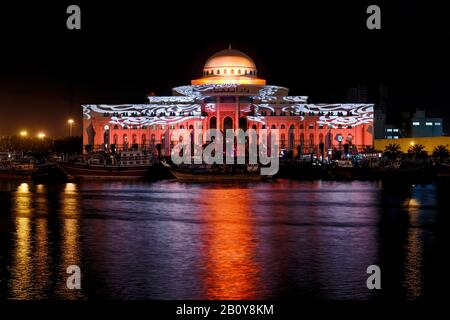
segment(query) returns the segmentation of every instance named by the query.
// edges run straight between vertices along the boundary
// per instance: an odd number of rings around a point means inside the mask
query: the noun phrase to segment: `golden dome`
[[[192,84],[200,84],[213,83],[217,84],[224,83],[259,84],[265,85],[265,80],[257,78],[257,70],[254,62],[248,55],[238,50],[230,48],[219,51],[209,58],[206,62],[203,69],[203,79],[192,80]]]
[[[204,71],[220,68],[227,68],[231,70],[233,68],[238,69],[240,68],[248,71],[252,70],[256,71],[256,67],[255,64],[251,58],[243,52],[234,49],[230,48],[222,50],[218,52],[209,58],[206,62],[204,67]],[[237,74],[237,70],[235,73]]]

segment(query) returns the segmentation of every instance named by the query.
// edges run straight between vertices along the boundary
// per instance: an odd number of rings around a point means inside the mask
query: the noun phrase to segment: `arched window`
[[[154,144],[156,140],[155,136],[153,133],[151,136],[151,143]]]
[[[240,76],[241,73],[241,69],[238,69],[238,73]]]
[[[248,126],[247,121],[248,120],[244,117],[240,117],[239,120],[239,129],[243,129],[241,130],[246,131]]]
[[[184,129],[184,126],[182,125],[181,124],[179,128],[181,129]]]
[[[118,142],[118,135],[116,134],[114,134],[113,138],[113,142],[116,146]]]
[[[304,133],[301,133],[300,138],[300,144],[303,145],[304,145],[305,140]]]
[[[144,145],[146,144],[146,135],[144,134],[142,134],[141,139],[141,144]]]
[[[137,144],[137,136],[138,135],[134,134],[132,136],[132,142],[133,144]]]
[[[216,75],[217,73],[219,76],[220,72],[220,69],[217,69],[216,71]]]
[[[189,130],[195,129],[194,128],[194,126],[193,125],[189,125]]]
[[[231,69],[231,74],[234,74],[234,69]]]
[[[285,146],[285,142],[286,138],[284,133],[282,133],[281,136],[280,143],[282,148],[286,147]]]
[[[232,118],[227,116],[227,117],[224,118],[223,125],[223,129],[233,129],[233,120]]]
[[[211,117],[210,120],[210,129],[216,129],[217,127],[217,122],[216,117]]]
[[[290,130],[288,138],[288,146],[289,150],[293,150],[294,148],[294,139],[295,141],[294,131],[292,130]]]
[[[224,69],[224,74],[227,74],[227,69]]]
[[[295,128],[294,124],[291,124],[290,127],[291,130],[295,129]]]
[[[272,124],[271,127],[271,129],[276,129],[276,125],[274,124]]]
[[[313,146],[314,144],[314,134],[310,134],[309,139],[310,137],[310,145]]]
[[[123,137],[123,144],[128,144],[128,138],[127,134],[124,134]]]
[[[323,133],[320,133],[319,136],[319,142],[322,143],[323,143]]]
[[[280,129],[285,129],[285,125],[283,124],[281,124]]]

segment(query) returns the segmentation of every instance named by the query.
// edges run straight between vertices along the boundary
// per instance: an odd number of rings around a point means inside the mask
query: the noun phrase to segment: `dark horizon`
[[[368,2],[339,4],[301,4],[277,3],[277,7],[263,6],[253,1],[240,4],[238,8],[199,3],[193,4],[179,4],[176,12],[171,4],[147,5],[139,4],[125,5],[78,2],[82,12],[82,31],[70,31],[66,29],[66,8],[71,3],[65,1],[56,5],[44,4],[15,5],[1,12],[0,23],[4,49],[0,55],[0,111],[3,115],[0,120],[0,136],[17,134],[19,130],[26,129],[31,133],[43,130],[50,136],[60,137],[68,135],[67,119],[72,116],[76,121],[73,134],[81,135],[81,103],[145,103],[147,94],[152,91],[159,95],[170,95],[172,87],[189,84],[191,79],[199,78],[204,63],[209,56],[229,45],[246,53],[254,59],[260,76],[270,84],[288,87],[291,95],[308,95],[310,102],[345,103],[348,87],[366,84],[369,90],[369,103],[376,103],[377,85],[386,85],[388,89],[388,120],[394,121],[401,111],[413,111],[417,108],[425,109],[429,115],[444,118],[445,131],[449,132],[450,113],[447,107],[446,90],[450,84],[446,71],[449,48],[444,12],[433,3],[422,1],[400,1],[396,4],[378,3],[382,13],[382,30],[367,30],[366,25]]]

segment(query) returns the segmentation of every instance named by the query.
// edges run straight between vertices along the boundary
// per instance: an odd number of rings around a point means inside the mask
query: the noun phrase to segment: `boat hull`
[[[174,177],[178,180],[183,181],[188,181],[211,182],[215,182],[226,181],[230,182],[237,181],[261,181],[265,177],[257,174],[248,175],[250,174],[195,174],[178,171],[172,169],[170,171]]]
[[[190,170],[175,168],[166,163],[162,163],[167,169],[177,180],[184,181],[211,182],[235,182],[239,181],[243,182],[248,181],[259,181],[273,178],[269,176],[260,175],[259,172],[224,172],[196,171],[194,169]]]
[[[0,178],[3,179],[31,179],[34,171],[16,171],[12,170],[10,171],[0,171]]]
[[[111,179],[137,179],[146,177],[149,167],[148,165],[136,166],[115,166],[93,165],[77,163],[63,162],[58,162],[58,165],[63,172],[70,177],[81,178],[98,178]]]

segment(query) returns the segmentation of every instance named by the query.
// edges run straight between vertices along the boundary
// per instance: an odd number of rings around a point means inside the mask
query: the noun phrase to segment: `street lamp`
[[[26,137],[28,134],[28,132],[24,130],[20,132],[20,136],[22,137]]]
[[[69,135],[71,138],[72,134],[72,128],[75,121],[73,119],[69,119],[68,121],[69,127]]]
[[[46,134],[42,132],[38,133],[37,137],[42,140],[43,139],[46,137]]]

